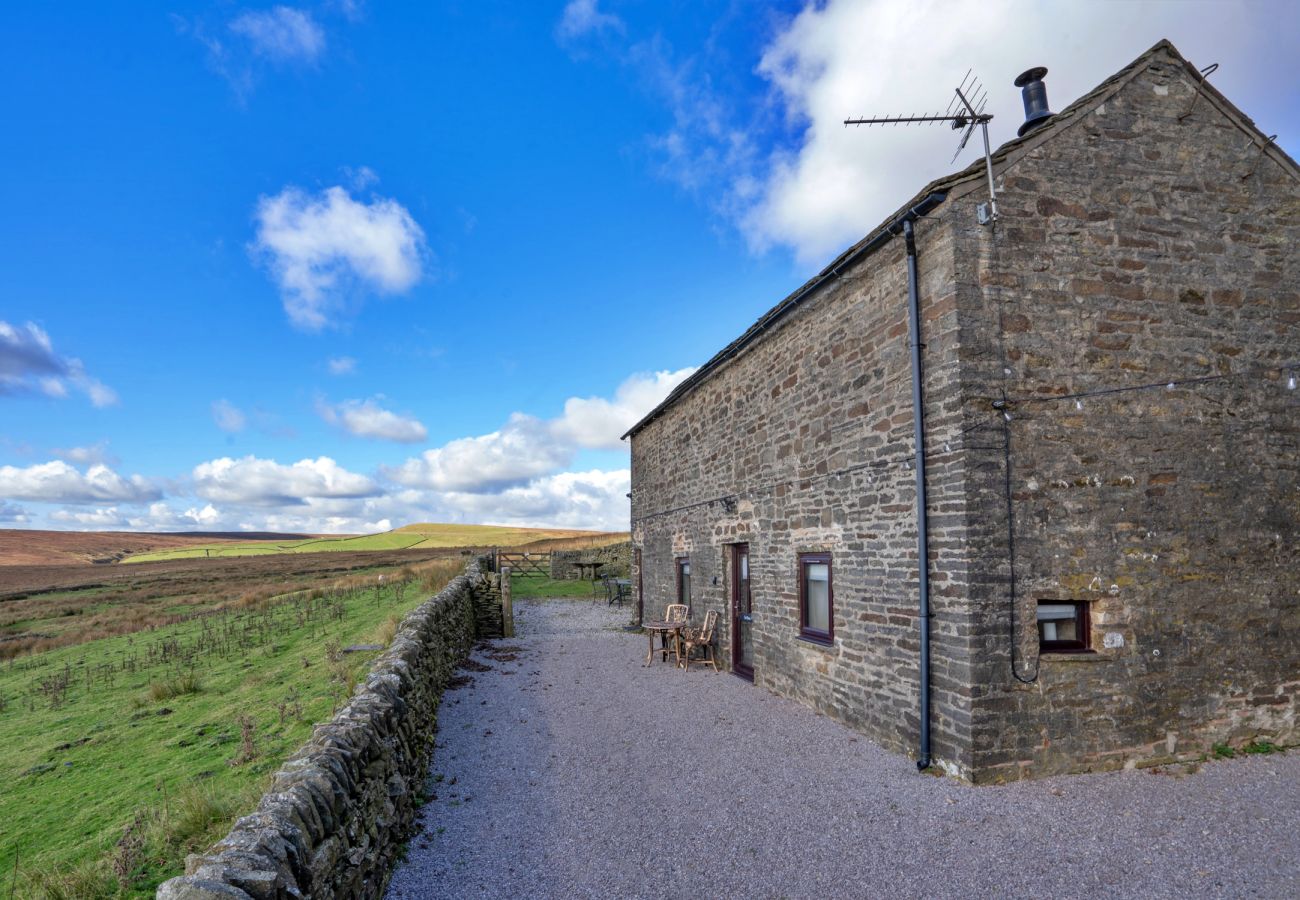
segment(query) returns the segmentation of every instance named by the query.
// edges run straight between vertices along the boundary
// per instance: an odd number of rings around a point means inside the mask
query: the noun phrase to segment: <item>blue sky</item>
[[[1213,82],[1295,156],[1300,108],[1297,17],[1284,3],[1126,4],[923,3],[555,2],[243,4],[9,4],[0,15],[0,79],[9,138],[0,144],[5,254],[0,259],[0,527],[366,531],[422,520],[626,527],[627,454],[616,438],[686,374],[950,163],[952,136],[939,129],[891,134],[843,131],[844,115],[941,107],[968,66],[991,87],[995,141],[1012,137],[1021,117],[1013,76],[1033,64],[1049,65],[1048,92],[1058,110],[1165,36],[1197,64],[1222,63]]]

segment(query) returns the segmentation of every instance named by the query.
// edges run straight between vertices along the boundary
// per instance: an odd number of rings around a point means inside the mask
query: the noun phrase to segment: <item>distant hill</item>
[[[0,566],[21,565],[50,565],[109,564],[135,554],[158,550],[180,549],[197,546],[268,540],[277,541],[299,541],[313,536],[300,534],[242,533],[205,532],[193,533],[93,532],[13,529],[0,529]]]
[[[390,531],[370,535],[322,536],[310,537],[294,536],[287,540],[201,542],[165,548],[145,550],[126,557],[123,562],[132,563],[200,557],[217,558],[287,553],[423,549],[510,547],[546,542],[548,548],[597,546],[628,539],[627,533],[564,529],[524,528],[462,524],[416,523]]]

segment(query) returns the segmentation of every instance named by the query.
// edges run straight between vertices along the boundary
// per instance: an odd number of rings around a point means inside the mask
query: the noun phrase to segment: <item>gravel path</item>
[[[387,894],[391,898],[460,897],[972,897],[1298,897],[1300,889],[1300,752],[1213,763],[1186,777],[1136,772],[1065,777],[980,789],[915,772],[914,764],[802,706],[710,669],[641,668],[646,639],[618,631],[629,613],[586,602],[517,603],[518,636],[474,653],[470,683],[447,693],[432,772],[434,797]]]

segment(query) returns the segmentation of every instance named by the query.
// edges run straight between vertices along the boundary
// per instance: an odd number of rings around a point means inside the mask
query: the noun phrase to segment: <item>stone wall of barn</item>
[[[699,622],[710,608],[720,612],[719,657],[727,665],[731,660],[730,545],[747,541],[750,550],[756,687],[795,698],[903,753],[916,753],[918,738],[918,645],[916,530],[913,451],[904,241],[899,237],[849,268],[632,439],[632,524],[647,619],[660,617],[677,592],[676,560],[688,556],[692,569],[693,619]],[[957,322],[950,233],[937,213],[917,225],[927,350],[927,401],[932,460],[928,489],[932,516],[935,756],[953,772],[967,773],[970,763],[971,624],[962,529],[966,496],[956,448],[961,411],[955,384]],[[814,550],[832,553],[834,641],[830,647],[800,640],[797,555]]]
[[[1162,52],[1096,108],[1039,145],[1030,139],[1000,170],[1002,221],[997,229],[957,228],[955,237],[961,292],[962,377],[967,422],[990,421],[984,450],[968,450],[970,527],[972,601],[982,612],[974,634],[973,766],[978,777],[987,780],[1197,758],[1220,742],[1238,745],[1253,739],[1295,744],[1300,647],[1300,391],[1287,390],[1285,365],[1300,362],[1300,196],[1295,171],[1225,114],[1219,100],[1196,95],[1196,80],[1179,59]],[[1039,655],[1034,611],[1039,600],[1089,602],[1093,653]],[[1011,559],[1015,591],[1015,679],[1009,658]],[[958,220],[973,219],[978,192],[951,202]],[[990,409],[993,399],[1011,398],[1009,424]],[[1074,396],[1145,385],[1155,388]]]

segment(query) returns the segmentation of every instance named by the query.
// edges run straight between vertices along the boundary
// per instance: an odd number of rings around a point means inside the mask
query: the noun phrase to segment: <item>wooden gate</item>
[[[550,577],[551,554],[547,552],[516,552],[496,550],[496,565],[498,573],[505,566],[509,566],[513,575],[524,577]]]

